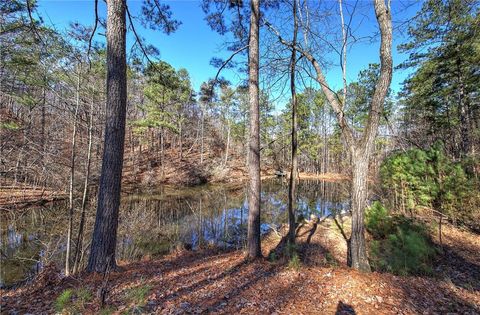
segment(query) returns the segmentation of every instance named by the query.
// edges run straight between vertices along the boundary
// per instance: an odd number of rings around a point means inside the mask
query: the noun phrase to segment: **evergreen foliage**
[[[479,11],[478,0],[430,0],[425,2],[409,28],[410,41],[398,47],[401,51],[410,53],[410,57],[400,68],[415,68],[415,72],[405,81],[403,89],[399,95],[403,113],[403,130],[405,138],[419,146],[427,147],[439,140],[443,142],[449,155],[458,158],[473,155],[480,145],[480,105],[478,97],[480,86],[480,73],[477,68],[480,61]]]
[[[373,268],[380,271],[392,272],[399,275],[418,274],[425,274],[431,272],[431,262],[435,255],[435,250],[430,239],[426,226],[401,215],[390,215],[389,211],[379,202],[374,202],[370,208],[366,211],[366,228],[374,238],[370,244],[370,261]]]
[[[437,210],[453,219],[464,223],[471,221],[473,216],[478,216],[479,202],[478,179],[468,175],[461,162],[455,162],[446,156],[442,146],[438,143],[428,150],[410,149],[405,152],[397,152],[386,158],[382,164],[380,172],[382,185],[390,205],[404,214],[414,215],[422,206]]]

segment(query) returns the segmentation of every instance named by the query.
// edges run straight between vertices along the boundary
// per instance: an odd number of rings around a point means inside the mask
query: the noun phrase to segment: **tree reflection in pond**
[[[192,188],[179,188],[163,187],[159,190],[139,192],[123,196],[118,233],[117,259],[127,261],[136,260],[148,257],[158,257],[178,248],[196,249],[211,245],[238,249],[244,247],[248,214],[245,188],[241,186],[217,185],[206,185]],[[67,213],[67,205],[61,202],[48,207],[32,208],[18,213],[12,212],[2,214],[1,227],[1,262],[0,285],[9,285],[26,278],[50,262],[61,264],[65,256]],[[308,218],[312,215],[323,217],[334,211],[346,211],[349,201],[347,183],[301,180],[298,185],[297,218]],[[287,184],[280,179],[262,181],[262,233],[267,232],[271,228],[277,228],[282,224],[287,222]],[[85,239],[89,239],[94,221],[95,205],[91,204],[87,214]],[[89,245],[87,241],[82,251],[83,264],[87,256]]]

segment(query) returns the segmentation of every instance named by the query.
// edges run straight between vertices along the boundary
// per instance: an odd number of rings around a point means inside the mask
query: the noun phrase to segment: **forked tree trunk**
[[[107,5],[107,80],[106,123],[101,175],[99,185],[98,201],[96,217],[89,260],[87,268],[87,272],[103,272],[116,267],[115,256],[118,220],[120,201],[121,183],[124,149],[127,89],[126,78],[126,7],[125,0],[108,0]]]
[[[248,202],[249,208],[247,242],[248,258],[252,258],[261,257],[260,230],[260,193],[261,189],[260,176],[260,148],[259,125],[259,21],[260,19],[259,0],[251,0],[250,32],[249,45],[249,94],[250,116],[249,148],[248,155],[248,171],[249,175],[248,192]]]
[[[373,0],[376,18],[380,31],[381,38],[380,49],[380,60],[381,64],[379,77],[376,82],[372,100],[369,107],[368,119],[362,137],[358,140],[354,135],[354,131],[346,119],[344,109],[344,103],[336,97],[325,78],[322,67],[315,57],[309,52],[296,45],[288,42],[282,38],[279,32],[267,23],[266,25],[272,29],[282,43],[297,50],[311,63],[316,73],[316,80],[320,85],[328,101],[332,107],[336,115],[337,122],[341,130],[346,146],[354,155],[351,163],[353,174],[352,191],[352,233],[348,245],[349,249],[348,262],[351,267],[362,270],[370,270],[367,258],[364,231],[364,215],[368,188],[367,181],[368,169],[370,153],[378,131],[379,122],[383,111],[385,100],[391,81],[393,68],[391,47],[392,43],[392,26],[390,2],[386,5],[385,0]]]

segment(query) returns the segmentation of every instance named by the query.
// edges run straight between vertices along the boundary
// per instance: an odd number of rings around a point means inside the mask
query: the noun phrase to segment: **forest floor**
[[[221,251],[213,248],[195,251],[177,252],[158,260],[147,260],[131,263],[121,263],[118,271],[110,273],[105,280],[99,275],[80,274],[70,277],[62,277],[54,267],[46,268],[33,283],[13,290],[1,290],[1,311],[6,314],[29,313],[53,313],[56,307],[64,306],[64,312],[94,314],[98,313],[111,314],[138,313],[179,314],[213,313],[218,314],[429,314],[437,313],[480,314],[480,239],[478,235],[446,225],[443,230],[443,254],[436,263],[434,276],[427,277],[409,276],[397,276],[386,273],[361,273],[347,268],[345,260],[346,246],[339,230],[332,220],[328,219],[320,223],[310,222],[298,227],[297,238],[300,255],[300,264],[293,264],[283,260],[263,259],[247,262],[242,251]],[[263,239],[263,255],[272,258],[271,252],[281,243],[281,236],[273,232]],[[60,305],[58,296],[67,289],[74,290],[72,301]],[[101,309],[99,296],[102,286],[105,293],[105,304]],[[348,218],[343,225],[348,229]]]

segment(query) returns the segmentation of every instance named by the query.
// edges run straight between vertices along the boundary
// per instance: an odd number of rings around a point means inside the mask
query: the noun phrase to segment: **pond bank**
[[[210,245],[233,249],[244,248],[246,234],[248,213],[245,183],[224,183],[222,184],[209,184],[191,187],[179,187],[164,185],[124,192],[121,202],[117,235],[117,259],[129,261],[141,260],[147,257],[158,258],[180,247],[197,249]],[[30,278],[44,267],[53,262],[60,267],[64,265],[66,239],[68,223],[68,202],[56,202],[49,205],[25,208],[21,211],[3,211],[0,224],[1,236],[0,250],[1,254],[0,287],[13,285],[17,282]],[[298,186],[298,217],[309,218],[312,214],[322,217],[331,213],[348,207],[348,190],[345,182],[331,182],[316,180],[300,180]],[[287,189],[288,181],[281,179],[267,179],[262,182],[262,221],[261,230],[263,234],[284,224],[287,217]],[[86,210],[85,217],[86,221],[84,234],[87,241],[82,246],[81,266],[85,264],[88,257],[90,237],[95,220],[95,196],[91,196],[92,203]],[[80,218],[79,211],[75,211],[73,226],[78,227]]]
[[[477,235],[451,227],[446,227],[444,236],[446,255],[454,256],[459,259],[445,261],[437,266],[436,277],[405,277],[382,273],[360,273],[346,268],[344,260],[346,246],[330,219],[317,226],[312,222],[299,228],[298,241],[301,255],[301,265],[295,269],[280,261],[259,260],[245,263],[242,251],[220,251],[216,249],[177,252],[157,260],[148,260],[122,265],[121,270],[110,274],[108,280],[105,310],[114,313],[136,310],[143,313],[174,314],[192,313],[243,314],[263,313],[292,314],[320,313],[325,314],[361,314],[478,313],[480,309],[480,279],[475,277],[475,270],[466,270],[467,263],[478,268],[478,254],[480,250],[480,242]],[[13,291],[2,291],[2,313],[53,313],[56,298],[67,289],[77,290],[83,288],[91,293],[91,298],[81,304],[78,299],[65,307],[82,307],[82,313],[91,314],[100,312],[100,305],[96,293],[104,281],[101,276],[81,274],[62,279],[56,270],[47,269],[33,284]],[[264,255],[278,244],[279,238],[272,234],[264,240]],[[464,283],[454,273],[469,273],[471,284]]]
[[[67,199],[68,196],[66,191],[62,191],[47,187],[36,187],[25,185],[19,185],[15,186],[4,186],[0,187],[0,210],[5,209],[24,208],[32,206],[44,205],[53,202]],[[154,187],[161,185],[169,187],[173,190],[179,188],[200,186],[206,184],[227,184],[233,187],[239,187],[248,179],[246,171],[237,169],[238,170],[230,170],[231,174],[224,175],[205,179],[199,178],[184,178],[181,176],[169,176],[165,178],[153,180],[149,182],[142,182],[138,177],[137,182],[131,180],[129,176],[124,177],[124,182],[122,188],[122,192],[126,193],[150,187]],[[304,180],[319,180],[333,182],[351,180],[348,175],[337,173],[328,173],[320,174],[300,172],[299,179]],[[261,180],[277,178],[273,170],[262,170]],[[288,174],[285,178],[288,178]]]

